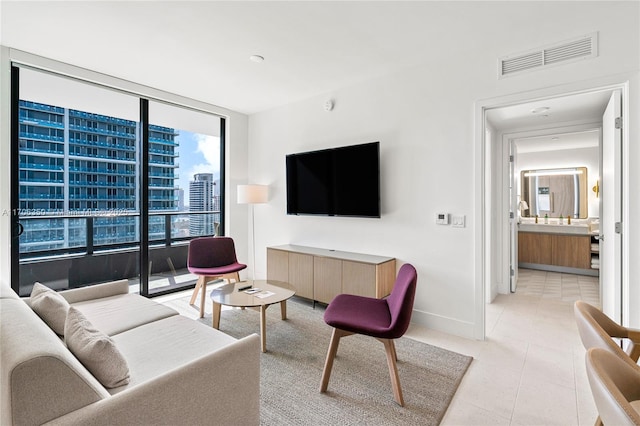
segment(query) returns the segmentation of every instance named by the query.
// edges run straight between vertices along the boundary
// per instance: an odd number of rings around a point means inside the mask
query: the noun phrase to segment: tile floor
[[[599,278],[531,270],[520,270],[516,294],[500,295],[486,307],[486,341],[475,341],[457,337],[416,326],[409,329],[407,336],[448,349],[473,356],[474,360],[463,380],[441,425],[593,425],[597,414],[590,391],[584,365],[584,349],[579,338],[573,315],[573,301],[582,299],[599,307]]]
[[[514,294],[500,295],[486,308],[486,341],[477,341],[463,338],[412,325],[405,336],[454,351],[473,356],[474,360],[464,378],[443,420],[441,425],[515,425],[519,426],[574,425],[593,425],[598,414],[591,395],[584,365],[584,349],[580,341],[573,314],[573,301],[581,299],[600,307],[598,278],[566,274],[520,269],[517,290]],[[198,309],[174,303],[175,299],[192,294],[191,290],[156,298],[179,310],[181,314],[196,318]],[[210,315],[210,305],[206,303],[206,313]]]

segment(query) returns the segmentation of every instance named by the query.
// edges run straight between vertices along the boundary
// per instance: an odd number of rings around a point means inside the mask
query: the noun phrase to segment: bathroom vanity
[[[579,224],[571,225],[522,223],[518,227],[518,266],[524,268],[545,270],[595,276],[599,276],[598,263],[594,258],[598,256],[598,247],[596,235],[592,233],[589,224]]]

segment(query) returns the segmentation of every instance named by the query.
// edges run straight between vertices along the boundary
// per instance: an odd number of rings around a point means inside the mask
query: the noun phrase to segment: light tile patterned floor
[[[550,300],[562,301],[572,303],[578,300],[582,300],[600,307],[599,286],[599,278],[597,277],[543,271],[526,269],[519,269],[516,293],[520,295],[537,296]]]
[[[520,269],[516,293],[498,296],[493,303],[486,306],[486,341],[477,341],[461,338],[412,325],[406,336],[475,357],[471,367],[465,376],[441,425],[564,425],[593,425],[597,415],[583,364],[585,351],[579,338],[573,315],[573,301],[581,299],[599,306],[598,277],[591,277]]]

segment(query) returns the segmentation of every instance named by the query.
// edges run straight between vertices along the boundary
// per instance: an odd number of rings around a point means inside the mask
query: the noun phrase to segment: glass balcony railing
[[[107,253],[112,250],[120,250],[125,249],[136,250],[139,244],[140,226],[139,214],[122,211],[116,209],[97,212],[90,214],[81,212],[69,215],[48,214],[39,210],[20,212],[20,222],[24,229],[19,239],[21,261],[31,261],[35,258],[42,259],[50,259],[71,254],[82,254]],[[168,247],[195,237],[215,234],[221,219],[220,211],[191,212],[187,211],[164,211],[149,213],[149,237],[151,245],[161,245]]]

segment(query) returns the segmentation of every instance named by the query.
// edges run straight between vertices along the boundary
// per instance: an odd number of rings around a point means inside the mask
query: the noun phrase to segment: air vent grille
[[[499,59],[499,77],[503,77],[529,70],[539,69],[548,66],[590,58],[597,56],[597,33],[593,33],[575,39],[518,54],[506,56]]]

